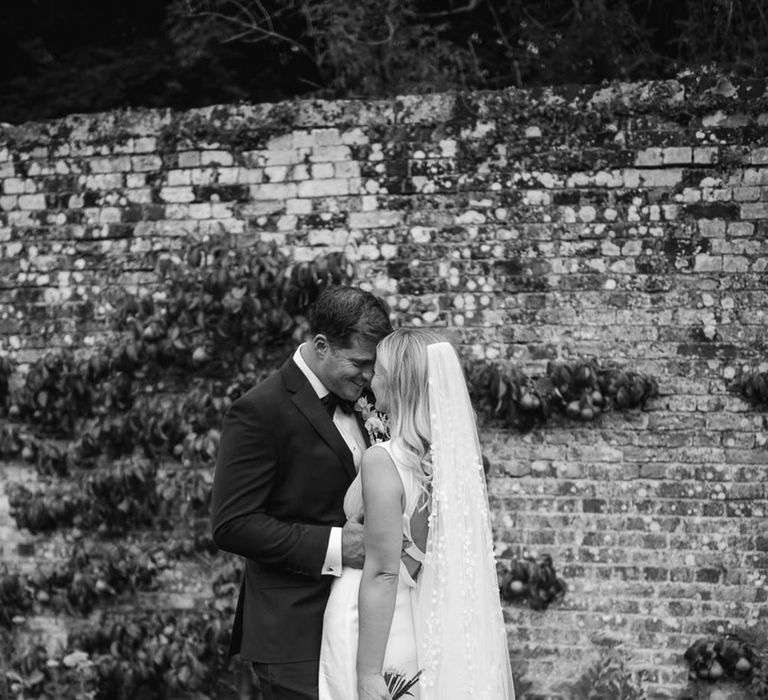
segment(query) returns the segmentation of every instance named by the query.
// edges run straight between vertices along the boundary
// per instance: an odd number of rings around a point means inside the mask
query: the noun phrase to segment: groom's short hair
[[[357,287],[338,286],[328,288],[322,292],[311,309],[309,317],[311,335],[324,334],[331,345],[344,348],[351,347],[354,337],[376,343],[393,330],[389,318],[389,310],[385,302],[378,297]]]

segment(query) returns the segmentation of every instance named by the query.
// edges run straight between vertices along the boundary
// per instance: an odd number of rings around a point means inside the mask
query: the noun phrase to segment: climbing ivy
[[[260,244],[244,249],[226,237],[186,247],[179,255],[162,255],[157,262],[157,285],[135,294],[125,294],[114,302],[115,343],[98,349],[88,358],[78,358],[66,349],[48,353],[30,367],[17,391],[8,390],[9,361],[0,362],[0,399],[4,399],[11,424],[4,425],[0,434],[0,457],[18,456],[35,464],[42,475],[66,475],[76,468],[93,467],[100,455],[116,459],[138,450],[148,458],[172,457],[188,465],[209,464],[218,446],[218,428],[223,413],[234,399],[272,370],[306,329],[305,311],[323,287],[348,281],[352,271],[340,253],[329,253],[313,261],[294,264],[273,245]]]
[[[751,404],[757,408],[763,409],[768,408],[768,372],[754,371],[744,371],[733,384],[732,388]]]
[[[527,431],[544,424],[555,414],[575,421],[594,422],[603,412],[631,410],[644,407],[648,401],[659,396],[658,381],[649,375],[613,367],[602,367],[597,361],[590,359],[571,362],[558,361],[548,363],[544,376],[531,377],[514,367],[496,363],[467,363],[466,372],[470,394],[485,419],[500,421],[512,428]]]
[[[102,616],[81,626],[68,636],[67,647],[58,654],[51,654],[40,644],[28,643],[21,647],[0,649],[4,672],[0,687],[7,698],[73,698],[99,700],[128,697],[163,698],[192,692],[216,694],[231,677],[228,668],[227,642],[230,610],[223,614],[210,604],[199,610],[147,613],[135,612]]]
[[[750,697],[758,699],[768,698],[768,665],[765,660],[768,650],[768,638],[758,630],[736,632],[698,639],[685,651],[684,658],[689,667],[689,689],[697,695],[696,688],[700,682],[713,683],[721,680],[736,681],[744,685],[751,693]],[[685,693],[684,700],[690,696]]]
[[[330,253],[308,262],[295,263],[270,244],[238,247],[235,240],[221,236],[157,258],[155,283],[111,299],[114,341],[83,357],[66,350],[51,351],[31,365],[16,387],[10,381],[14,368],[8,357],[0,360],[0,459],[20,459],[36,466],[38,485],[11,484],[6,491],[16,525],[35,533],[64,532],[70,557],[27,574],[5,568],[0,573],[0,634],[3,692],[10,697],[126,697],[134,692],[153,697],[215,689],[227,664],[226,636],[241,565],[219,555],[207,531],[213,460],[218,449],[220,420],[233,401],[276,367],[307,329],[306,310],[325,286],[349,282],[352,270],[340,253]],[[194,557],[198,563],[216,559],[213,597],[202,609],[176,616],[138,613],[113,624],[101,619],[123,597],[158,587],[160,574],[180,559]],[[77,624],[61,657],[54,658],[19,632],[28,616],[46,611],[77,616],[99,616],[93,626]],[[164,543],[147,551],[134,541],[137,535],[145,546],[149,532],[165,532]]]

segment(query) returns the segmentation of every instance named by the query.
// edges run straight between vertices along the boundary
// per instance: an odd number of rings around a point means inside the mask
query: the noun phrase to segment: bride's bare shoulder
[[[366,469],[366,465],[368,469],[389,465],[394,469],[394,462],[388,450],[381,444],[374,444],[367,448],[363,455],[361,468]]]
[[[387,449],[379,445],[373,445],[367,449],[362,458],[361,471],[364,490],[369,491],[373,490],[379,493],[386,492],[401,494],[403,490],[402,482],[396,466]]]

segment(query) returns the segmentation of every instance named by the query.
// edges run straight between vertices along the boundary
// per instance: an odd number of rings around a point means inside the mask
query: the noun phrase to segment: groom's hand
[[[342,529],[342,565],[360,569],[363,567],[364,559],[364,550],[363,535],[364,527],[362,523],[351,521],[347,521]]]

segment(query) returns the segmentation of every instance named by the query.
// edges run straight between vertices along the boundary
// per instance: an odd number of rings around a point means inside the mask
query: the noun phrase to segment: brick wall
[[[678,697],[687,681],[682,653],[697,637],[768,624],[768,535],[766,531],[768,419],[728,389],[742,368],[767,369],[766,332],[768,301],[768,92],[764,83],[688,77],[661,83],[413,97],[367,102],[309,102],[210,108],[185,113],[134,110],[0,128],[0,349],[24,365],[52,346],[71,346],[82,351],[107,340],[111,291],[152,284],[155,259],[191,240],[228,233],[245,246],[257,239],[276,241],[300,261],[327,249],[342,250],[356,263],[359,283],[388,298],[400,322],[442,326],[467,357],[506,362],[532,375],[542,375],[549,359],[591,358],[655,376],[662,394],[642,411],[610,413],[587,425],[558,418],[526,435],[490,424],[481,435],[492,466],[490,485],[500,557],[549,554],[570,588],[564,601],[540,613],[518,605],[507,607],[512,658],[541,697],[556,697],[558,685],[576,679],[606,641],[624,642],[633,667],[647,671],[650,697]],[[40,556],[62,543],[17,531],[0,494],[3,559],[31,570]],[[36,478],[24,464],[8,464],[0,484]]]

